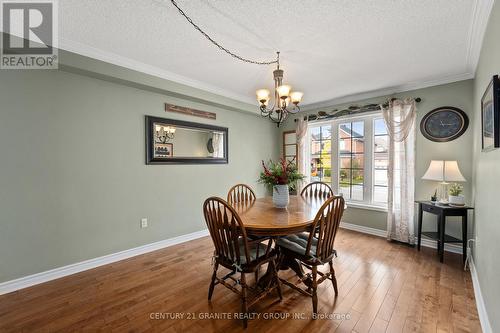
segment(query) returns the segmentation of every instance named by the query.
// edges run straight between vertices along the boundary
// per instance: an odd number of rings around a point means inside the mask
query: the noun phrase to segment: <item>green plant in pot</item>
[[[434,193],[431,197],[431,201],[433,202],[437,202],[438,198],[437,193],[437,188]]]
[[[449,195],[449,203],[452,205],[462,206],[465,205],[465,202],[463,194],[462,196],[463,190],[463,186],[459,184],[455,183],[450,186],[450,187],[448,191]]]
[[[286,208],[289,202],[289,186],[296,186],[297,182],[302,180],[306,177],[299,173],[295,164],[291,162],[287,162],[285,159],[281,159],[278,163],[271,160],[267,164],[262,161],[263,171],[260,173],[259,182],[265,185],[273,192],[273,202],[276,208]]]

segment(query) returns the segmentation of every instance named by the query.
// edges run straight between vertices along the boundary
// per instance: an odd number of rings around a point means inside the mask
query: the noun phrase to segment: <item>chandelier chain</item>
[[[175,0],[171,0],[171,2],[178,10],[181,15],[197,30],[207,39],[221,50],[225,52],[234,58],[244,62],[260,65],[268,65],[276,63],[279,63],[279,52],[277,59],[272,61],[257,61],[244,58],[232,52],[217,42],[206,33],[195,23],[193,21],[178,5]]]

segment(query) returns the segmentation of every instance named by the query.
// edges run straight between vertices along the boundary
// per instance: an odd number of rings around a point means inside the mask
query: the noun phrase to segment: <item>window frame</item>
[[[335,193],[339,193],[340,183],[339,174],[341,161],[339,147],[340,143],[339,134],[339,125],[342,123],[363,121],[364,125],[364,143],[363,200],[346,199],[346,202],[352,207],[368,209],[379,211],[387,211],[387,202],[373,202],[375,171],[375,152],[374,145],[375,141],[374,130],[375,119],[382,119],[384,115],[379,111],[352,116],[347,116],[321,121],[315,121],[308,124],[306,149],[305,154],[308,160],[306,171],[307,179],[311,182],[311,170],[310,166],[311,154],[311,129],[324,126],[331,126],[331,181],[330,185]]]

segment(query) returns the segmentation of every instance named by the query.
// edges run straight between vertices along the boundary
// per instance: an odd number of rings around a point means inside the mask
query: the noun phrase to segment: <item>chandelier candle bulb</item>
[[[302,99],[303,95],[303,93],[301,92],[292,92],[290,96],[292,103],[296,105],[300,103]]]
[[[287,85],[281,85],[276,89],[281,99],[285,99],[289,97],[291,88],[291,86]]]
[[[261,104],[266,104],[267,106],[267,103],[269,100],[270,91],[267,89],[260,89],[256,91],[257,99]]]

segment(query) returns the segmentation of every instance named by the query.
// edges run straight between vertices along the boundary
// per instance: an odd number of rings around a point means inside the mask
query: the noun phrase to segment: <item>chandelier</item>
[[[256,91],[257,99],[260,104],[261,115],[268,118],[279,126],[280,124],[284,122],[290,112],[291,114],[301,111],[298,105],[301,101],[303,96],[303,92],[291,92],[291,86],[282,83],[283,79],[284,71],[280,69],[279,56],[280,52],[277,52],[277,69],[273,70],[274,84],[274,102],[272,108],[267,108],[270,101],[270,91],[267,89],[260,89]],[[293,103],[293,107],[289,105]]]
[[[172,4],[185,19],[199,32],[208,40],[222,51],[243,62],[259,65],[268,65],[276,63],[278,67],[273,71],[274,81],[274,99],[272,107],[268,108],[270,100],[270,91],[266,89],[260,89],[256,91],[257,99],[260,104],[260,112],[263,117],[267,117],[279,127],[285,120],[290,113],[296,113],[300,111],[299,104],[303,96],[303,92],[292,92],[290,86],[283,83],[283,77],[284,71],[280,69],[279,58],[280,52],[277,52],[277,57],[275,60],[263,61],[259,61],[245,58],[231,51],[216,41],[198,26],[179,6],[175,0],[170,0]]]
[[[168,142],[174,138],[176,130],[175,127],[170,126],[166,126],[156,125],[155,128],[156,131],[155,136],[155,142],[164,144]]]

